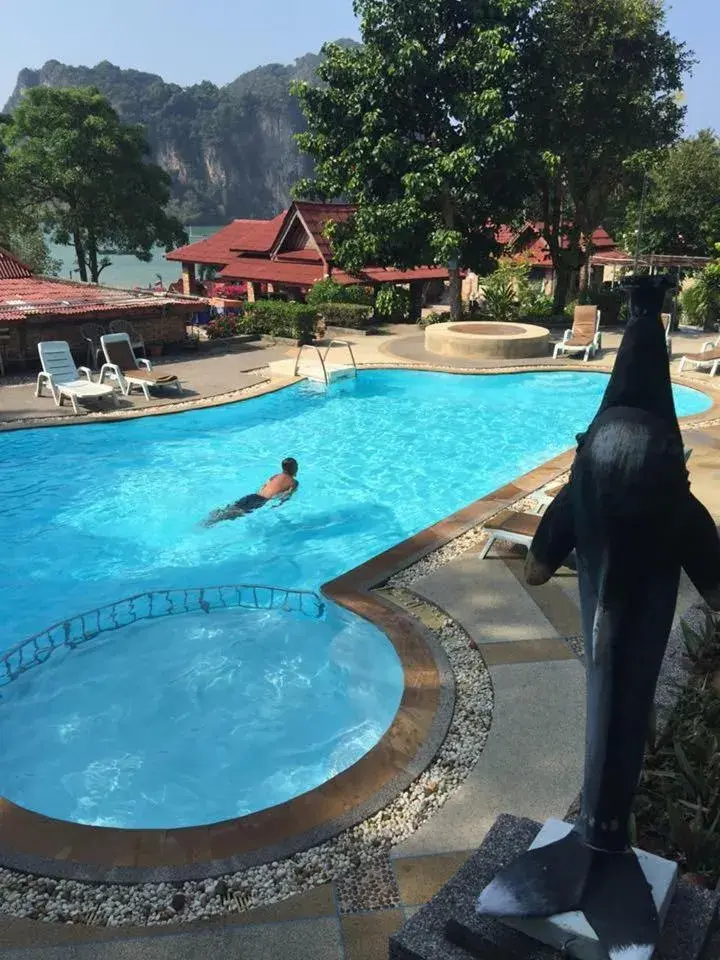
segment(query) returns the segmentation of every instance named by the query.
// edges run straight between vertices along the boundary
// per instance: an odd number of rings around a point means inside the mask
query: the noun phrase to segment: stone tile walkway
[[[266,368],[268,363],[283,356],[287,350],[287,345],[274,346],[261,343],[247,343],[234,350],[219,346],[195,355],[180,355],[153,361],[158,371],[174,373],[182,382],[182,391],[171,388],[155,391],[150,401],[146,401],[142,393],[135,391],[126,399],[116,390],[119,410],[145,410],[152,408],[160,408],[183,402],[203,400],[252,386],[269,378]],[[0,381],[0,422],[33,420],[39,418],[58,419],[72,417],[73,422],[83,422],[83,416],[74,416],[68,403],[58,408],[46,389],[42,398],[34,397],[35,383],[8,384]],[[97,401],[91,409],[111,414],[116,412],[108,401]]]

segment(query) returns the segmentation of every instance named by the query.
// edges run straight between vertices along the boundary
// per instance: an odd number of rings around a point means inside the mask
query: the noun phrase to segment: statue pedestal
[[[576,911],[544,920],[506,919],[500,922],[543,943],[565,951],[565,955],[582,960],[606,960],[606,956],[599,944],[597,936],[582,913]],[[644,874],[650,885],[662,928],[665,924],[670,906],[676,890],[678,875],[677,863],[640,851],[635,851]],[[572,830],[572,825],[556,820],[550,820],[542,828],[530,848],[538,848],[561,839]],[[646,953],[635,955],[628,949],[626,960],[648,960]]]
[[[434,898],[417,912],[390,941],[389,960],[469,960],[472,956],[485,960],[562,960],[561,951],[499,921],[478,917],[475,913],[476,899],[501,868],[530,847],[541,832],[540,825],[529,820],[503,814],[496,822],[478,851]],[[680,881],[670,905],[655,960],[699,960],[716,917],[719,898],[716,893]],[[661,876],[651,871],[649,878],[661,888]]]

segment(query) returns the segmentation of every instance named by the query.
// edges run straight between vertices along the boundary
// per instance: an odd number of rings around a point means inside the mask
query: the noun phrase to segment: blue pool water
[[[193,613],[155,621],[142,621],[94,640],[80,651],[58,650],[50,661],[2,688],[2,784],[5,795],[24,807],[72,821],[108,826],[164,828],[219,822],[281,803],[322,783],[353,764],[377,743],[393,720],[403,691],[402,668],[394,649],[381,632],[335,608],[320,622],[276,610]]]
[[[402,371],[366,371],[354,382],[326,394],[308,383],[232,406],[119,423],[25,431],[0,435],[0,540],[6,547],[0,559],[0,611],[3,649],[63,618],[145,590],[249,582],[313,589],[570,447],[593,416],[608,380],[605,375],[562,372],[477,377]],[[47,776],[42,736],[32,746],[0,738],[0,793],[23,802],[28,777],[43,780],[32,795],[36,810],[68,817],[86,795],[77,775],[95,762],[87,751],[94,736],[80,737],[63,752],[67,795],[61,815],[53,791],[64,775],[57,767]],[[199,525],[209,512],[257,489],[285,456],[297,457],[301,490],[289,504],[206,530]],[[84,687],[62,686],[59,678],[51,720],[58,726],[62,712],[88,714],[92,707],[83,702]],[[142,668],[158,678],[157,727],[160,731],[167,643],[153,645]],[[707,396],[683,387],[674,391],[679,415],[698,414],[711,406]],[[203,738],[191,740],[177,776],[192,776],[193,763],[202,764]],[[99,802],[90,817],[139,826],[147,814],[102,813]],[[177,807],[180,821],[208,822],[200,800]],[[66,661],[88,678],[104,659],[84,654]],[[102,766],[132,753],[119,736],[98,760]],[[27,676],[29,698],[44,671],[52,678],[51,663]],[[213,713],[218,683],[205,689],[204,711]],[[118,683],[117,700],[135,695],[128,677]],[[371,626],[355,622],[357,633],[381,644]],[[282,655],[284,625],[278,622],[272,630]],[[289,751],[277,757],[278,770],[294,764]],[[241,772],[245,779],[254,777],[252,763]],[[47,713],[33,713],[39,730]],[[3,726],[11,711],[0,702]],[[303,792],[295,780],[287,789]],[[164,817],[175,816],[166,804]]]

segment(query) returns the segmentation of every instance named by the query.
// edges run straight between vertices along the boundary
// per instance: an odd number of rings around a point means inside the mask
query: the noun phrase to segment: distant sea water
[[[100,283],[112,286],[132,288],[153,286],[157,281],[159,275],[165,288],[181,277],[180,264],[165,259],[165,251],[159,247],[155,252],[151,262],[145,263],[132,256],[123,255],[109,256],[112,262],[100,275]],[[50,243],[49,245],[53,258],[63,263],[58,275],[64,278],[79,279],[74,247]],[[211,235],[220,228],[216,226],[195,226],[186,228],[192,243]]]

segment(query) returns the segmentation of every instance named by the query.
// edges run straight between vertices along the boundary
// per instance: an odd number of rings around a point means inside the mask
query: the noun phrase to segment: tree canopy
[[[7,151],[0,135],[0,248],[10,251],[30,267],[35,273],[46,274],[58,273],[60,262],[52,258],[35,211],[24,202],[11,179],[9,169]],[[0,115],[0,132],[11,121],[8,116]]]
[[[696,136],[683,140],[652,158],[647,165],[647,182],[643,185],[640,175],[626,210],[624,229],[624,242],[631,250],[635,248],[644,185],[644,195],[641,246],[643,252],[685,256],[716,257],[716,244],[720,243],[720,142],[713,130],[703,130]]]
[[[531,203],[544,225],[544,233],[557,272],[556,309],[564,306],[570,272],[585,264],[593,232],[602,225],[633,173],[633,163],[642,152],[668,147],[680,135],[684,113],[677,94],[693,61],[686,47],[666,31],[662,0],[540,0],[522,29],[520,65],[522,129],[533,157]]]
[[[459,264],[482,269],[496,250],[496,225],[517,213],[522,201],[521,157],[515,141],[517,55],[513,41],[531,0],[355,0],[354,9],[360,20],[363,46],[347,50],[331,44],[323,49],[326,60],[318,69],[322,88],[300,83],[293,85],[309,123],[309,131],[298,136],[299,145],[316,160],[315,178],[299,182],[294,195],[324,199],[346,199],[360,206],[351,222],[332,228],[335,255],[342,265],[353,271],[368,263],[409,268],[426,264],[448,264],[451,271],[451,305],[456,315],[460,306]]]
[[[62,90],[36,87],[26,93],[4,130],[9,177],[21,197],[39,211],[42,222],[59,243],[73,242],[81,280],[97,282],[108,261],[99,257],[102,247],[115,247],[131,252],[141,260],[149,261],[157,244],[169,250],[187,240],[183,225],[164,210],[170,199],[170,179],[161,169],[147,161],[148,147],[142,128],[123,124],[107,100],[94,88]]]

